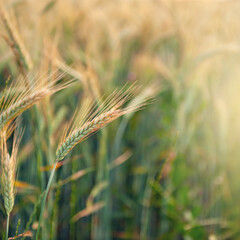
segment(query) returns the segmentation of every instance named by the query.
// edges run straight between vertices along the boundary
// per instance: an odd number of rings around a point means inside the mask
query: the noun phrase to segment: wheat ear
[[[72,127],[73,130],[70,130],[67,137],[64,136],[56,152],[56,157],[57,161],[62,160],[71,150],[75,146],[79,143],[84,140],[93,133],[104,127],[119,117],[125,114],[139,110],[145,103],[144,101],[130,107],[122,107],[127,101],[136,97],[137,93],[139,89],[134,85],[133,85],[125,90],[124,89],[126,86],[118,92],[118,91],[113,92],[113,94],[109,96],[107,100],[105,101],[100,100],[99,102],[102,102],[100,106],[98,105],[97,110],[91,106],[86,106],[85,112],[84,114],[81,110],[79,116],[81,117],[76,117],[74,125]]]
[[[1,164],[2,168],[1,175],[2,193],[3,197],[5,210],[6,210],[7,218],[6,232],[5,239],[8,239],[9,222],[10,214],[13,208],[14,204],[14,185],[16,176],[17,156],[18,149],[22,134],[19,137],[18,130],[14,135],[11,156],[9,154],[7,148],[7,139],[11,133],[12,131],[12,126],[10,126],[1,132],[0,139]]]
[[[49,93],[50,92],[46,89],[42,89],[42,90],[37,91],[28,96],[27,96],[13,104],[11,106],[1,113],[0,118],[0,130],[2,130],[7,123],[8,123],[13,119],[24,111],[29,108],[35,104],[44,97],[48,95]]]
[[[114,110],[114,109],[104,113],[83,125],[84,126],[79,129],[75,130],[59,147],[56,153],[57,161],[59,161],[63,159],[71,150],[75,145],[82,141],[86,138],[92,133],[107,125],[107,124],[111,122],[115,119],[122,115],[122,112],[119,110]]]
[[[7,215],[9,215],[12,210],[14,203],[14,185],[16,173],[17,157],[18,148],[21,138],[22,137],[15,133],[14,137],[11,156],[9,154],[7,148],[7,144],[6,142],[9,135],[8,133],[8,129],[5,130],[7,131],[2,132],[1,135],[1,151],[2,171],[2,177],[1,177],[3,189],[2,188],[3,194],[4,204],[6,211]]]
[[[16,28],[10,19],[9,15],[8,14],[3,7],[0,7],[0,17],[1,17],[8,35],[8,39],[7,37],[4,37],[4,38],[11,48],[16,58],[17,63],[22,71],[24,74],[26,69],[27,71],[31,69],[33,64],[31,58],[22,41],[20,37]]]
[[[67,87],[72,84],[73,80],[68,81],[64,83],[57,83],[62,77],[64,73],[62,74],[58,74],[53,78],[52,82],[48,82],[48,78],[39,76],[35,80],[29,79],[33,82],[31,88],[24,85],[24,82],[19,79],[16,83],[12,84],[8,90],[4,94],[4,101],[1,107],[0,114],[0,131],[6,126],[16,117],[24,111],[28,109],[37,103],[45,97],[51,95],[56,92]]]
[[[6,211],[7,215],[9,215],[12,210],[14,203],[14,177],[15,179],[14,167],[11,159],[8,153],[3,160],[3,178],[2,182],[3,188],[3,194],[4,204]]]

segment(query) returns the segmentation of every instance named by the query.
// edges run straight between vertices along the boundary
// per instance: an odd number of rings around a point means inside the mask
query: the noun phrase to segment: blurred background
[[[28,231],[34,234],[39,214],[39,204],[41,193],[45,188],[57,146],[65,125],[86,96],[95,99],[103,95],[107,96],[127,82],[137,82],[143,88],[138,98],[147,98],[155,95],[153,102],[137,113],[124,116],[74,148],[58,168],[54,184],[48,198],[48,206],[43,224],[42,239],[174,239],[178,240],[205,239],[240,239],[240,207],[239,203],[240,191],[239,181],[240,157],[239,143],[240,137],[240,94],[240,25],[239,21],[240,1],[236,0],[52,0],[34,1],[30,0],[6,0],[1,2],[11,19],[17,39],[21,42],[24,53],[29,62],[25,70],[42,73],[59,69],[65,72],[68,78],[77,78],[78,84],[61,91],[38,104],[36,108],[26,111],[22,116],[21,126],[25,129],[18,156],[18,180],[16,184],[16,201],[11,217],[10,236],[14,236],[18,225],[18,234]],[[8,43],[1,37],[0,42],[0,84],[3,89],[8,78],[15,79],[23,72],[16,62],[16,57]],[[1,200],[0,225],[0,232],[4,232],[5,216],[3,203]],[[0,30],[2,35],[9,34],[2,20]]]

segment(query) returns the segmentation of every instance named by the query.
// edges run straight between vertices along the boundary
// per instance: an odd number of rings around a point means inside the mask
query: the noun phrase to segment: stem
[[[8,240],[9,226],[9,213],[7,216],[6,232],[5,235],[5,239]]]
[[[45,206],[48,193],[52,182],[53,178],[56,168],[58,162],[56,161],[51,172],[50,177],[48,181],[47,187],[44,194],[43,200],[41,206],[40,216],[39,218],[38,227],[36,235],[35,240],[38,240],[40,228],[41,228],[41,224],[44,211]]]

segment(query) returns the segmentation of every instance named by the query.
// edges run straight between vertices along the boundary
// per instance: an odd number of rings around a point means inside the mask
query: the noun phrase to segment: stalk
[[[31,121],[33,126],[36,125],[36,126],[33,130],[35,145],[39,147],[35,149],[35,151],[37,162],[37,169],[40,169],[43,164],[43,154],[41,150],[42,148],[42,144],[41,140],[43,137],[43,135],[41,129],[41,123],[42,117],[36,105],[35,105],[31,112],[33,118],[34,116],[35,116],[35,120],[36,122],[35,124],[33,119],[32,117]],[[44,172],[38,171],[37,170],[38,185],[40,186],[41,192],[44,192],[46,182],[44,174]]]
[[[71,185],[71,189],[70,204],[71,218],[75,215],[76,211],[77,201],[77,186],[76,182],[72,182]],[[72,220],[70,223],[70,239],[75,239],[76,237],[76,225]],[[73,175],[76,171],[77,173],[77,163],[76,161],[72,161],[72,173]]]
[[[51,104],[51,99],[50,97],[46,99],[46,106],[48,114],[47,115],[47,121],[48,123],[47,128],[47,132],[48,150],[48,156],[47,161],[48,159],[48,164],[51,165],[53,164],[55,159],[53,151],[52,134],[52,111]],[[50,216],[47,225],[49,228],[50,239],[55,239],[52,237],[56,235],[56,227],[57,218],[53,218],[55,209],[54,206],[55,203],[53,197],[53,193],[50,194],[48,201],[48,211]],[[46,228],[46,223],[44,227]]]
[[[38,239],[41,226],[41,224],[43,216],[45,206],[47,197],[51,184],[53,180],[54,175],[56,168],[58,162],[56,161],[51,172],[50,177],[48,181],[47,187],[44,194],[43,200],[41,206],[40,216],[39,218],[38,227],[35,239],[36,240]]]
[[[7,214],[7,220],[6,229],[5,240],[8,240],[9,226],[9,214]]]
[[[107,211],[111,211],[111,206],[107,204],[109,204],[109,193],[110,189],[108,189],[102,193],[98,196],[97,195],[96,200],[104,199],[108,207],[106,212],[104,209],[103,209],[95,214],[92,218],[92,239],[103,239],[107,240],[110,239],[109,228],[110,221],[110,217]],[[107,151],[107,129],[102,129],[100,137],[99,159],[99,161],[97,173],[97,184],[103,182],[101,181],[105,181],[109,182],[109,172],[106,168],[108,160]],[[101,219],[100,220],[96,225],[97,219]]]

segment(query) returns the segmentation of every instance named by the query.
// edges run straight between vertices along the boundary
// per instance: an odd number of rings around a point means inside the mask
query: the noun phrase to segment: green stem
[[[5,239],[8,240],[9,226],[9,213],[7,216],[6,232],[5,235]]]
[[[41,206],[40,216],[39,218],[38,227],[36,235],[35,240],[38,240],[40,230],[41,226],[42,219],[44,211],[45,206],[48,193],[52,182],[53,178],[56,168],[58,162],[56,161],[51,172],[50,177],[48,181],[47,187],[44,194],[43,200]]]

